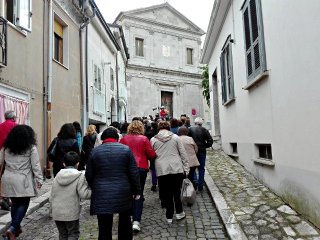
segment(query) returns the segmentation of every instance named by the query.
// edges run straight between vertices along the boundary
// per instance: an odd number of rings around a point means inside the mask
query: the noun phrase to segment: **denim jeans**
[[[151,171],[152,185],[156,186],[157,184],[157,179],[156,170],[155,169],[153,170],[149,170]]]
[[[120,213],[119,212],[118,233],[118,240],[132,240],[132,231],[131,214],[131,210]],[[112,240],[112,234],[113,218],[113,214],[104,214],[102,215],[97,215],[98,221],[99,235],[98,240]]]
[[[201,190],[203,189],[204,182],[205,168],[206,154],[206,150],[199,150],[197,154],[198,160],[200,164],[200,166],[198,166],[198,171],[199,175],[198,180],[198,189]]]
[[[141,220],[142,213],[143,209],[144,197],[143,191],[144,193],[144,188],[147,176],[148,170],[146,169],[139,168],[140,182],[141,190],[140,195],[140,199],[136,200],[133,200],[133,221],[137,221],[140,222]]]
[[[11,199],[12,203],[11,210],[11,215],[12,221],[10,225],[10,230],[14,233],[20,228],[20,224],[25,216],[26,213],[30,202],[30,197],[12,197]]]
[[[79,226],[79,220],[75,220],[73,221],[55,221],[57,227],[59,232],[59,240],[78,240],[80,235]]]

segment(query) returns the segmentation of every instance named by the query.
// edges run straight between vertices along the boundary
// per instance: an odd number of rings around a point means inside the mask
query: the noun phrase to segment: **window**
[[[237,143],[230,143],[231,149],[231,153],[233,154],[237,154],[238,153],[237,148]]]
[[[229,36],[222,50],[221,57],[220,55],[221,74],[221,78],[222,98],[222,102],[223,104],[232,99],[234,99],[234,82],[233,77],[232,56],[232,49],[230,36]]]
[[[142,56],[143,58],[144,54],[143,48],[144,46],[144,40],[140,38],[136,38],[135,41],[136,52],[136,56]]]
[[[65,67],[67,68],[69,64],[68,54],[69,48],[69,44],[68,46],[69,41],[68,30],[68,25],[56,14],[54,14],[53,39],[53,56],[54,60],[61,64]]]
[[[101,74],[101,70],[98,66],[94,64],[94,87],[100,91],[102,90]]]
[[[54,22],[54,59],[62,64],[64,63],[63,60],[63,32],[64,30],[62,24],[60,23],[55,19]]]
[[[32,10],[31,8],[32,4],[32,0],[5,0],[0,2],[2,12],[4,15],[3,17],[7,19],[10,22],[20,28],[27,31],[31,32],[32,20],[31,22],[32,16]]]
[[[113,92],[114,90],[114,73],[112,68],[110,68],[110,87]]]
[[[193,63],[193,49],[191,48],[187,48],[187,64],[188,64],[192,65]]]
[[[256,145],[258,149],[259,158],[265,159],[272,160],[272,151],[271,144],[256,144]]]
[[[264,45],[263,26],[261,5],[261,0],[247,0],[244,4],[242,8],[243,14],[245,45],[246,56],[247,76],[248,82],[249,82],[259,75],[266,71],[265,46]]]

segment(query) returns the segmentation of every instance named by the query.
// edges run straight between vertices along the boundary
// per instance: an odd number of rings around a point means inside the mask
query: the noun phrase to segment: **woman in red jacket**
[[[119,142],[126,145],[130,148],[134,155],[138,169],[139,169],[140,181],[141,188],[140,199],[134,201],[133,210],[133,231],[137,233],[141,230],[140,225],[143,207],[144,197],[143,193],[149,167],[148,160],[153,160],[156,158],[156,154],[152,147],[150,142],[146,136],[144,136],[144,126],[142,122],[138,120],[134,120],[128,127],[128,134],[121,139]]]

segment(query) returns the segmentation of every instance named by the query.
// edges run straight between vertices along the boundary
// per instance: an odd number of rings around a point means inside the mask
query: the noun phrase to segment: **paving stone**
[[[261,219],[255,222],[255,224],[257,224],[259,226],[266,226],[267,225],[267,221]]]
[[[299,234],[304,236],[317,235],[318,233],[310,224],[304,221],[302,221],[302,222],[298,224],[294,227]]]
[[[301,222],[301,218],[297,216],[286,216],[286,220],[287,218],[290,222],[294,223],[298,223]]]
[[[297,215],[297,213],[293,210],[292,209],[292,208],[286,205],[282,205],[281,207],[277,208],[278,211],[291,215]]]
[[[244,232],[249,235],[258,235],[259,233],[259,229],[258,231],[257,227],[253,226],[244,226]]]
[[[288,236],[292,236],[292,237],[296,236],[296,234],[292,228],[290,227],[283,227],[284,230]]]

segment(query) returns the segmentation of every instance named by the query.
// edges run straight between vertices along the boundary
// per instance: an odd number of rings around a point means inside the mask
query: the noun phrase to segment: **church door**
[[[171,92],[161,91],[161,106],[164,106],[165,108],[168,112],[168,115],[171,119],[173,116],[173,106],[172,102],[173,98],[173,93]]]

